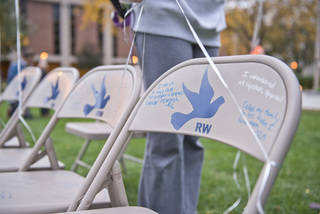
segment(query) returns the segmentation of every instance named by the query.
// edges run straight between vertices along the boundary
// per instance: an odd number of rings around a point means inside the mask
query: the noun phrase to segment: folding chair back
[[[135,82],[132,69],[133,68],[129,67],[127,69],[131,68],[130,70],[124,70],[124,66],[100,66],[93,69],[88,76],[84,77],[85,81],[79,81],[74,90],[70,94],[63,106],[59,111],[58,117],[60,118],[64,117],[69,118],[84,118],[100,120],[108,123],[114,128],[126,107],[131,97]]]
[[[56,68],[51,71],[43,78],[39,84],[29,96],[30,97],[25,97],[25,101],[23,103],[21,108],[23,112],[30,107],[35,107],[52,109],[56,110],[60,105],[70,91],[73,85],[79,78],[79,73],[77,69],[69,67],[71,68]],[[5,143],[12,137],[15,135],[16,128],[19,123],[18,113],[20,113],[16,110],[1,133],[0,138],[0,147],[4,147]],[[20,143],[25,139],[19,139]]]
[[[246,213],[256,213],[260,204],[264,205],[286,155],[297,128],[299,122],[301,110],[301,94],[298,82],[294,74],[285,64],[274,58],[266,56],[244,56],[218,57],[213,59],[227,86],[220,79],[205,59],[196,59],[184,62],[171,69],[159,78],[146,92],[141,98],[133,111],[92,184],[79,205],[78,210],[86,209],[86,205],[97,192],[96,188],[102,182],[101,178],[108,172],[125,143],[130,133],[135,131],[160,132],[183,134],[198,136],[219,141],[241,150],[265,163],[245,210]],[[248,121],[251,126],[252,132],[248,125]]]
[[[77,69],[70,67],[58,67],[49,72],[39,84],[36,89],[31,95],[26,104],[28,108],[32,107],[39,108],[43,108],[52,109],[56,111],[60,106],[67,96],[71,90],[75,83],[79,78],[79,73]]]
[[[41,72],[40,68],[36,67],[25,67],[21,72],[21,73],[15,76],[6,87],[2,93],[0,97],[0,104],[5,101],[12,102],[16,102],[20,99],[24,100],[29,97],[30,94],[33,90],[39,81],[41,77]],[[0,132],[6,123],[2,120],[4,118],[0,118],[1,122],[1,125]],[[21,90],[22,94],[23,95],[19,96],[19,90]]]
[[[21,94],[22,101],[26,100],[29,96],[30,94],[36,86],[39,81],[41,77],[41,72],[40,68],[36,67],[27,67],[22,70],[20,74],[16,75],[12,81],[7,85],[0,98],[0,102],[7,101],[19,101],[19,87],[21,87],[22,95]]]
[[[0,198],[0,213],[49,213],[66,211],[74,195],[84,185],[84,178],[71,171],[58,170],[36,171],[27,171],[34,161],[49,135],[60,118],[85,118],[101,120],[110,124],[114,129],[109,138],[115,139],[128,117],[134,106],[138,101],[141,84],[141,80],[131,66],[100,66],[90,71],[78,81],[61,106],[51,119],[35,145],[30,155],[18,173],[0,173],[0,191],[5,196]],[[111,176],[105,177],[106,184],[99,187],[102,192],[95,199],[94,206],[110,206],[110,200],[107,191],[103,188],[113,189],[112,183],[114,182],[123,184],[121,178],[119,178],[120,171],[117,167],[115,177]],[[106,154],[100,154],[100,159],[105,158]],[[105,151],[111,145],[105,145],[103,151]],[[91,171],[98,170],[98,167],[94,167]],[[95,176],[93,172],[88,174]]]

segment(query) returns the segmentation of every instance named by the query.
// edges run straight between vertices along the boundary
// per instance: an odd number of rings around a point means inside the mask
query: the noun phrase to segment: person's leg
[[[198,137],[185,135],[184,138],[183,148],[184,150],[184,155],[183,159],[185,168],[184,169],[185,176],[184,177],[184,193],[186,196],[184,199],[184,205],[185,213],[197,213],[197,207],[199,195],[201,176],[202,172],[202,168],[204,157],[204,149],[199,140]]]
[[[145,158],[139,188],[139,193],[138,204],[141,206],[147,207],[160,213],[168,214],[173,213],[183,213],[184,197],[185,197],[184,188],[184,168],[182,135],[154,133],[148,133],[147,138],[147,143],[145,153]]]
[[[145,159],[139,187],[139,205],[152,209],[162,214],[183,213],[185,197],[184,180],[185,176],[184,167],[184,162],[183,135],[154,133],[147,133],[147,143],[145,153]],[[140,62],[144,63],[144,72],[143,76],[146,89],[161,75],[169,69],[179,63],[192,58],[192,46],[186,41],[168,37],[163,37],[147,34],[144,39],[144,34],[137,34],[136,41],[137,50]],[[145,38],[145,47],[142,46]]]
[[[185,168],[184,170],[185,174],[184,185],[184,191],[187,196],[185,199],[184,206],[188,212],[184,213],[198,213],[196,211],[199,195],[200,185],[204,155],[204,149],[199,140],[198,137],[190,136],[186,135],[184,138],[184,158],[183,156]],[[193,45],[193,58],[205,57],[198,45]],[[219,48],[215,47],[206,47],[207,52],[211,56],[218,56],[219,52]]]

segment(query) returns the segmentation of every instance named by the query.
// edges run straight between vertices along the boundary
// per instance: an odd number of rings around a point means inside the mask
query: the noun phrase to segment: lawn
[[[320,154],[320,112],[312,111],[303,111],[299,127],[293,142],[274,187],[267,202],[265,209],[266,213],[317,213],[309,209],[310,202],[320,202],[320,162],[319,158]],[[240,197],[242,197],[242,203],[231,213],[242,213],[243,208],[246,204],[247,196],[244,179],[242,173],[242,161],[238,165],[238,175],[241,186],[241,192],[238,191],[233,181],[232,175],[233,171],[232,167],[235,155],[237,151],[225,145],[205,139],[201,139],[206,150],[200,194],[198,213],[221,213]],[[65,163],[67,171],[71,168],[73,162],[84,140],[67,133],[64,130],[65,123],[71,120],[61,119],[51,135],[56,151],[59,160]],[[125,165],[127,172],[123,175],[129,201],[130,205],[137,205],[137,189],[142,165],[125,159]],[[49,118],[42,118],[36,109],[32,109],[33,117],[27,121],[37,138],[45,126]],[[145,144],[145,139],[132,139],[125,153],[142,158]],[[248,156],[244,156],[247,164],[251,185],[253,185],[262,164]],[[104,141],[94,141],[90,146],[85,156],[85,160],[92,163],[103,145]],[[87,170],[80,167],[77,172],[85,177]],[[2,118],[7,119],[5,116],[5,108],[2,107],[0,113]],[[31,141],[30,136],[26,132],[26,138]]]

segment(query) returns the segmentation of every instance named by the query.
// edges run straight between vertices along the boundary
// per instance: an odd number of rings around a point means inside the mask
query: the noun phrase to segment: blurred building
[[[111,5],[107,14],[103,14],[101,10],[97,15],[98,21],[92,22],[88,22],[84,27],[82,21],[82,16],[84,12],[83,8],[85,0],[22,0],[20,7],[22,13],[26,16],[29,23],[29,35],[27,43],[37,53],[36,61],[40,58],[40,53],[44,52],[48,53],[48,57],[49,69],[58,66],[74,66],[80,63],[78,60],[83,54],[92,55],[93,59],[99,57],[101,64],[107,65],[124,63],[129,53],[130,45],[125,42],[123,38],[123,33],[121,29],[117,29],[113,24],[110,18],[104,18],[109,16],[113,9]],[[105,19],[104,25],[99,19]]]

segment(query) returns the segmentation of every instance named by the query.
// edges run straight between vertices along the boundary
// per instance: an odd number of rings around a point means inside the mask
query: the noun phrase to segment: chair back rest
[[[24,113],[26,108],[31,107],[47,108],[57,110],[60,105],[70,91],[74,84],[79,78],[79,73],[77,69],[73,68],[56,68],[48,73],[41,81],[39,85],[35,88],[28,98],[25,99],[21,108]],[[5,126],[0,135],[0,147],[4,147],[6,142],[15,135],[16,128],[19,123],[19,113],[17,109],[11,117]],[[39,74],[41,77],[41,69]],[[21,141],[21,139],[18,140]]]
[[[29,107],[46,108],[56,110],[58,109],[60,105],[67,96],[75,83],[79,78],[79,73],[77,69],[70,67],[58,67],[49,72],[41,81],[35,89],[28,100],[26,105]]]
[[[185,134],[208,138],[222,142],[239,149],[264,162],[265,158],[254,136],[250,131],[229,92],[230,90],[234,96],[240,109],[248,120],[256,135],[263,145],[266,152],[270,155],[277,143],[290,144],[299,121],[301,108],[301,94],[298,82],[294,74],[285,64],[274,58],[265,56],[248,56],[222,57],[212,58],[229,88],[226,89],[205,59],[197,59],[188,61],[173,68],[155,82],[141,99],[137,111],[130,127],[130,131],[153,131]],[[282,133],[287,126],[291,128]],[[285,141],[282,137],[284,135],[288,136]]]
[[[40,68],[36,67],[27,67],[23,69],[22,69],[20,74],[17,74],[10,82],[6,87],[5,89],[1,95],[1,102],[4,101],[19,101],[19,87],[21,87],[22,94],[21,97],[24,100],[26,100],[37,85],[41,77],[41,72]],[[21,86],[18,85],[20,84]]]
[[[207,59],[195,59],[184,62],[172,68],[154,82],[140,99],[116,141],[93,183],[79,207],[83,207],[95,191],[94,186],[102,185],[102,179],[111,168],[118,154],[125,144],[129,134],[136,131],[149,132],[161,132],[192,135],[219,141],[239,149],[261,161],[264,165],[251,196],[246,206],[245,213],[258,213],[258,207],[263,206],[273,185],[297,129],[301,112],[301,92],[296,76],[284,63],[272,57],[263,55],[250,55],[246,56],[236,56],[212,58],[227,86],[225,86],[209,64]],[[252,132],[247,124],[251,124]]]
[[[136,87],[137,75],[133,67],[127,66],[126,71],[124,66],[121,65],[117,66],[100,66],[93,69],[84,76],[76,85],[59,111],[58,117],[79,118],[85,118],[101,120],[106,122],[113,127],[116,125],[132,96]]]

